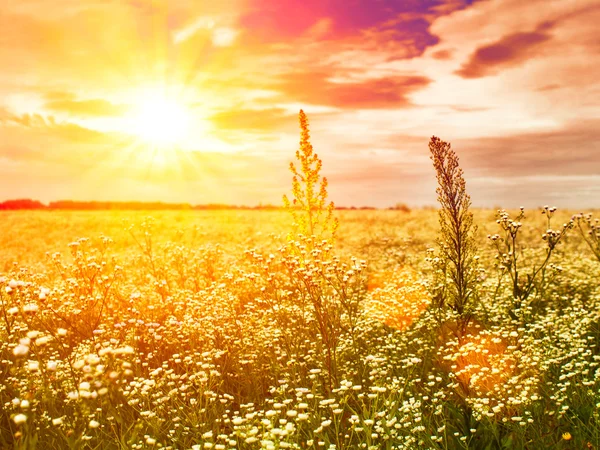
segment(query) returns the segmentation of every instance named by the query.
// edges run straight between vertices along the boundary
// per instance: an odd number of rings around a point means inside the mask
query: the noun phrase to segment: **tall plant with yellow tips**
[[[314,151],[310,141],[310,137],[308,120],[304,112],[300,109],[299,118],[301,132],[300,147],[296,152],[296,158],[299,165],[298,167],[291,161],[289,170],[293,173],[292,186],[293,199],[291,202],[285,194],[283,200],[285,208],[289,210],[293,216],[295,232],[317,239],[333,241],[339,223],[333,216],[334,202],[327,202],[327,178],[321,177],[320,173],[322,166],[322,162]]]

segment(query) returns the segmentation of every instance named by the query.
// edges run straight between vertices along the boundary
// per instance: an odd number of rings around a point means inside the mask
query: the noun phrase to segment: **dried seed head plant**
[[[558,208],[545,206],[540,213],[546,217],[546,229],[541,237],[545,244],[545,256],[538,262],[530,255],[525,255],[524,246],[521,242],[522,221],[526,218],[524,208],[520,208],[519,213],[514,220],[506,210],[497,211],[497,223],[501,229],[501,234],[487,235],[497,251],[497,258],[502,274],[508,273],[511,282],[513,303],[507,314],[513,319],[530,320],[523,314],[531,307],[540,305],[540,299],[544,298],[545,289],[548,282],[547,270],[552,267],[550,260],[558,245],[573,227],[573,220],[563,224],[560,229],[552,229],[552,220]],[[540,298],[532,301],[532,294],[537,292]]]
[[[429,148],[438,183],[436,191],[441,208],[439,212],[440,233],[438,239],[440,257],[447,263],[447,268],[442,281],[443,289],[439,289],[436,300],[437,304],[440,308],[446,305],[450,307],[459,315],[466,318],[467,323],[471,308],[476,275],[475,266],[475,247],[474,235],[476,228],[473,223],[473,214],[469,209],[471,205],[471,200],[466,190],[466,184],[458,157],[451,147],[450,143],[433,136],[429,143]]]
[[[321,177],[320,173],[322,162],[314,151],[310,141],[310,136],[308,120],[304,112],[300,109],[299,118],[301,131],[300,148],[296,152],[296,158],[299,164],[299,169],[294,163],[290,163],[290,169],[293,175],[292,184],[293,199],[291,202],[285,194],[283,200],[285,208],[290,211],[293,217],[296,232],[315,239],[334,241],[339,222],[333,216],[334,202],[327,203],[327,178]]]
[[[600,261],[600,220],[597,218],[593,218],[593,214],[589,213],[586,214],[580,213],[573,216],[571,223],[576,226],[581,236],[592,251],[595,257]]]

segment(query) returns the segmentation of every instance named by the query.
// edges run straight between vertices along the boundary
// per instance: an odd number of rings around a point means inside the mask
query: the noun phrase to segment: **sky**
[[[46,202],[61,199],[246,204],[281,204],[282,195],[291,192],[290,165],[299,143],[298,111],[303,108],[310,122],[312,145],[323,162],[322,174],[328,178],[330,198],[338,205],[388,207],[402,202],[411,206],[435,205],[435,178],[427,145],[432,134],[450,142],[459,157],[474,206],[515,208],[545,205],[573,208],[600,208],[600,3],[596,0],[193,0],[21,0],[0,5],[0,199],[33,198]]]

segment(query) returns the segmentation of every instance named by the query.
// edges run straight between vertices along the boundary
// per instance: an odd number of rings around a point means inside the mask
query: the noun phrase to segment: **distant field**
[[[68,243],[82,237],[96,238],[102,235],[114,239],[113,251],[118,254],[125,254],[136,251],[131,234],[127,230],[132,225],[138,225],[148,217],[154,218],[155,227],[154,240],[159,243],[172,241],[187,245],[218,244],[230,250],[239,251],[261,245],[277,246],[271,235],[280,238],[285,237],[289,231],[289,214],[284,211],[193,211],[135,212],[127,211],[107,212],[35,211],[0,212],[3,230],[0,246],[0,268],[15,262],[38,265],[43,262],[46,252],[66,252]],[[388,246],[394,247],[401,243],[405,245],[415,245],[421,249],[434,244],[437,221],[436,213],[432,211],[416,211],[409,213],[390,211],[342,211],[338,213],[341,224],[338,243],[342,251],[349,251],[366,259],[371,251],[370,246],[374,241],[386,239],[391,241]],[[491,211],[482,215],[490,215]]]
[[[290,216],[285,211],[95,212],[2,212],[0,243],[0,448],[168,448],[177,449],[274,448],[381,449],[404,448],[598,448],[600,444],[600,263],[573,229],[558,246],[545,273],[515,319],[509,316],[513,303],[510,278],[497,267],[499,256],[487,236],[500,232],[494,210],[476,210],[478,269],[477,304],[469,330],[459,339],[452,335],[451,316],[432,307],[433,255],[439,225],[436,211],[418,209],[409,213],[390,211],[338,211],[340,226],[333,248],[294,235],[288,240]],[[546,223],[540,211],[526,211],[518,248],[523,280],[544,260]],[[552,224],[559,230],[572,214],[559,211]]]
[[[176,240],[186,244],[199,244],[210,243],[240,250],[257,245],[276,245],[269,235],[281,237],[287,235],[289,228],[289,214],[284,211],[129,211],[0,211],[2,230],[0,241],[0,266],[7,270],[7,265],[15,262],[38,265],[42,263],[46,252],[65,252],[67,244],[81,237],[94,238],[105,235],[114,241],[113,249],[117,254],[132,251],[134,242],[128,230],[131,225],[138,225],[150,216],[155,222],[154,240],[160,243]],[[341,251],[347,251],[356,256],[376,261],[385,255],[373,254],[373,242],[387,240],[389,247],[408,246],[414,250],[412,257],[418,259],[420,251],[434,245],[438,228],[437,212],[433,210],[414,210],[409,213],[384,210],[369,211],[340,211],[336,213],[340,220],[338,245]],[[496,210],[475,210],[482,252],[489,250],[489,243],[486,238],[487,234],[497,232],[495,221]],[[544,230],[544,219],[538,210],[529,210],[527,215],[533,227],[525,231],[532,240]],[[556,223],[567,221],[575,211],[560,211],[555,219]],[[576,237],[577,245],[582,241]]]

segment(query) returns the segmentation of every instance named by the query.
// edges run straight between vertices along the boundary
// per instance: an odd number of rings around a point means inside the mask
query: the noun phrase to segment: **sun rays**
[[[169,97],[156,91],[147,93],[139,102],[135,109],[132,132],[142,140],[148,144],[162,147],[172,147],[179,146],[185,142],[189,137],[192,119],[192,115],[189,108],[183,103],[174,98]]]

